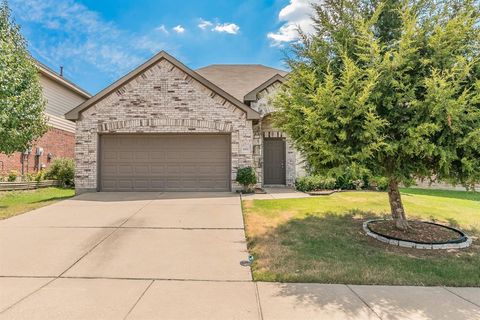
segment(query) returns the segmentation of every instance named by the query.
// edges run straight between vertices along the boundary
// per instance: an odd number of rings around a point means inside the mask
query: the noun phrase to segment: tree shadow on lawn
[[[278,285],[274,295],[281,297],[294,297],[298,304],[310,308],[326,310],[339,310],[350,316],[359,316],[366,312],[364,304],[358,303],[356,295],[344,292],[347,287],[313,286],[309,283],[363,285],[401,285],[432,286],[444,285],[451,286],[480,286],[480,274],[477,269],[480,264],[480,247],[476,242],[469,248],[462,250],[424,250],[404,248],[388,245],[365,235],[362,229],[362,224],[366,219],[379,217],[373,213],[358,211],[351,211],[346,214],[327,213],[320,215],[308,215],[303,218],[294,218],[255,237],[249,239],[249,248],[256,258],[253,266],[254,280],[259,281],[275,281],[284,283]],[[376,290],[367,289],[368,299],[389,315],[385,319],[410,318],[421,314],[428,319],[456,319],[463,313],[467,314],[472,311],[453,304],[449,307],[437,309],[433,305],[427,306],[420,302],[423,295],[429,296],[427,301],[435,301],[449,295],[440,288],[433,289],[423,292],[424,288],[419,288],[418,299],[399,299],[394,289],[376,286]],[[362,287],[351,287],[352,290],[362,290]],[[408,297],[408,292],[404,292],[401,296]],[[446,301],[446,305],[454,302]]]
[[[480,247],[477,242],[478,231],[472,229],[464,230],[470,235],[474,235],[474,242],[471,247],[459,250],[423,250],[399,247],[383,243],[366,235],[362,228],[362,224],[366,219],[378,217],[371,213],[359,211],[352,211],[346,214],[329,213],[320,215],[308,215],[302,218],[294,218],[249,239],[249,248],[256,258],[253,269],[256,280],[291,282],[306,282],[362,284],[413,285],[480,286],[480,274],[477,269],[480,264]]]

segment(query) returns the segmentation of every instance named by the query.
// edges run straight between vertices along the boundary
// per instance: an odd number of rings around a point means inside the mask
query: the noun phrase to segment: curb
[[[364,222],[363,225],[363,229],[367,235],[380,241],[388,244],[397,246],[401,247],[418,249],[431,250],[454,249],[461,249],[469,247],[472,243],[472,239],[459,230],[447,226],[447,228],[452,229],[458,232],[463,235],[464,240],[462,242],[442,243],[419,243],[411,241],[403,240],[396,239],[387,237],[374,232],[367,227],[370,222],[380,221],[384,221],[384,219],[372,219]]]

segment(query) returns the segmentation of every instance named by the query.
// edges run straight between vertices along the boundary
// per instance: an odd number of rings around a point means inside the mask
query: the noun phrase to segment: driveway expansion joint
[[[372,311],[372,312],[378,319],[383,320],[383,319],[368,303],[355,291],[349,286],[351,285],[346,284],[345,286],[363,303],[368,309]]]
[[[146,287],[144,291],[143,291],[135,302],[129,310],[123,319],[127,319],[128,317],[140,301],[149,289],[153,284],[155,281],[156,280],[152,280]]]
[[[33,295],[45,287],[53,282],[59,278],[57,278],[55,277],[41,286],[35,290],[26,295],[4,309],[2,310],[0,310],[0,315],[4,313],[15,306]],[[52,277],[48,277],[46,278],[50,278]]]
[[[475,306],[480,308],[480,305],[460,295],[455,292],[450,290],[446,287],[441,287],[445,290],[461,299],[469,303],[474,305]]]
[[[257,302],[257,307],[260,320],[262,320],[264,319],[263,314],[263,312],[261,304],[261,300],[259,291],[258,286],[256,281],[253,281],[255,289],[256,300]]]

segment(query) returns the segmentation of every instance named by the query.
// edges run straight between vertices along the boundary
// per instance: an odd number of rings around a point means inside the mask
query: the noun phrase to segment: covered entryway
[[[271,185],[286,185],[286,172],[285,168],[286,156],[286,144],[284,138],[264,138],[264,184]]]
[[[116,134],[100,135],[100,176],[99,190],[104,191],[230,191],[230,135],[210,134]]]

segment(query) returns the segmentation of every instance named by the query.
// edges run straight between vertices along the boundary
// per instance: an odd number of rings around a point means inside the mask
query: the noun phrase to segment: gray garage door
[[[102,135],[100,148],[101,152],[100,167],[100,190],[105,191],[228,191],[230,187],[229,179],[230,173],[230,135],[208,135],[192,134],[190,135]]]

